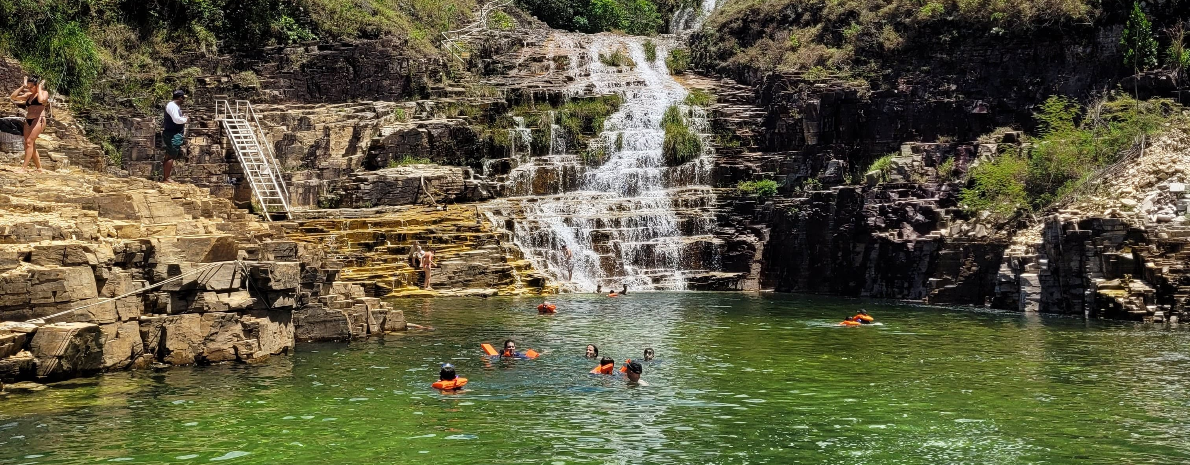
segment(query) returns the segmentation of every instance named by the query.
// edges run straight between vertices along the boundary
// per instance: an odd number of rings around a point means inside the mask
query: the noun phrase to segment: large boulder
[[[383,332],[403,331],[407,330],[407,323],[402,310],[393,310],[389,309],[382,325]]]
[[[35,359],[37,376],[41,378],[60,378],[75,377],[97,371],[103,367],[103,345],[101,328],[97,324],[87,323],[55,323],[39,328],[30,343],[30,351]]]
[[[31,352],[26,350],[5,358],[0,358],[0,382],[8,383],[26,379],[32,379],[36,373],[36,362]]]
[[[238,353],[240,360],[248,362],[262,360],[270,355],[276,355],[290,352],[294,346],[295,335],[291,311],[253,311],[252,313],[241,317],[244,334],[249,340],[255,341],[257,351],[253,353]]]
[[[205,336],[202,342],[202,351],[199,358],[200,361],[211,363],[237,360],[237,350],[242,350],[249,353],[255,353],[259,346],[246,340],[239,314],[229,313],[207,313],[202,315],[201,324]]]
[[[320,303],[310,303],[298,309],[293,312],[293,323],[296,340],[305,342],[318,341],[345,341],[350,339],[352,335],[347,315],[342,310],[330,309]]]
[[[300,284],[301,269],[300,262],[265,262],[252,264],[250,268],[250,278],[255,289],[266,291],[280,291],[296,289]]]
[[[102,325],[103,341],[103,369],[108,370],[126,368],[143,353],[144,347],[141,337],[140,327],[137,321],[125,321],[125,322]]]
[[[33,333],[37,330],[37,326],[29,323],[13,322],[0,323],[0,359],[14,355],[23,350],[26,344],[31,338]]]
[[[203,350],[203,343],[207,335],[202,326],[202,316],[198,314],[183,314],[165,317],[160,320],[160,349],[161,361],[175,365],[185,365],[195,363]]]

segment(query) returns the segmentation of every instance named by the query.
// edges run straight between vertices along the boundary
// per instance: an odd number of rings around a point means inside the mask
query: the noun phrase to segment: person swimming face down
[[[654,349],[650,348],[646,348],[645,350],[644,348],[643,359],[645,361],[650,361],[654,359],[655,355]]]
[[[597,346],[590,344],[586,346],[585,354],[585,358],[594,359],[598,357],[599,352]]]
[[[627,370],[625,372],[626,377],[629,383],[640,383],[640,378],[643,372],[643,367],[639,362],[633,361],[626,365]]]

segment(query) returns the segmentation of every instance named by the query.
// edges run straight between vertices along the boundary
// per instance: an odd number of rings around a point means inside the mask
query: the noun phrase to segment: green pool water
[[[396,302],[410,321],[437,328],[351,343],[298,345],[297,354],[256,365],[227,365],[112,374],[55,385],[43,392],[0,399],[0,463],[274,463],[525,464],[964,463],[1185,463],[1190,460],[1190,332],[1132,324],[810,297],[677,293],[608,297],[560,296],[557,316],[537,316],[534,300],[470,299]],[[580,355],[588,342],[619,362],[654,347],[658,359],[645,365],[646,387],[628,387],[623,379],[586,374],[595,365]],[[480,357],[479,343],[510,339],[546,354],[533,361],[493,361]],[[470,383],[464,394],[443,396],[429,389],[441,362],[452,362]],[[860,307],[869,309],[882,325],[844,329],[833,324]]]

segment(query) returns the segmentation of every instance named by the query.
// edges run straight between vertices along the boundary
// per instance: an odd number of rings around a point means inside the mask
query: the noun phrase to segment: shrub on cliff
[[[666,111],[662,118],[661,125],[664,131],[664,137],[662,151],[665,163],[669,166],[678,166],[688,162],[700,156],[703,149],[701,138],[690,129],[681,114],[681,110],[675,105],[671,105]]]
[[[675,48],[670,50],[670,52],[666,59],[666,66],[671,74],[683,74],[690,67],[690,56],[689,51],[683,48]]]
[[[736,189],[741,195],[754,196],[763,201],[764,200],[773,197],[777,195],[779,186],[776,181],[769,179],[754,181],[742,181],[738,183]]]
[[[1109,172],[1104,169],[1114,166],[1123,155],[1138,147],[1144,137],[1154,133],[1172,120],[1181,118],[1182,107],[1167,100],[1153,100],[1141,102],[1125,97],[1096,102],[1085,108],[1064,97],[1051,97],[1041,107],[1036,117],[1041,130],[1028,151],[1023,153],[1012,150],[1001,155],[993,161],[979,164],[971,171],[969,186],[960,194],[963,205],[970,211],[989,211],[1005,220],[1017,211],[1040,211],[1094,187]]]

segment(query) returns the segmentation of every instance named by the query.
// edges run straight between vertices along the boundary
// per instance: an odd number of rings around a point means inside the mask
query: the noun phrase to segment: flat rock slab
[[[30,350],[37,363],[37,377],[44,378],[73,377],[102,369],[103,353],[102,332],[99,325],[88,323],[56,323],[44,326],[38,329],[29,344]]]

